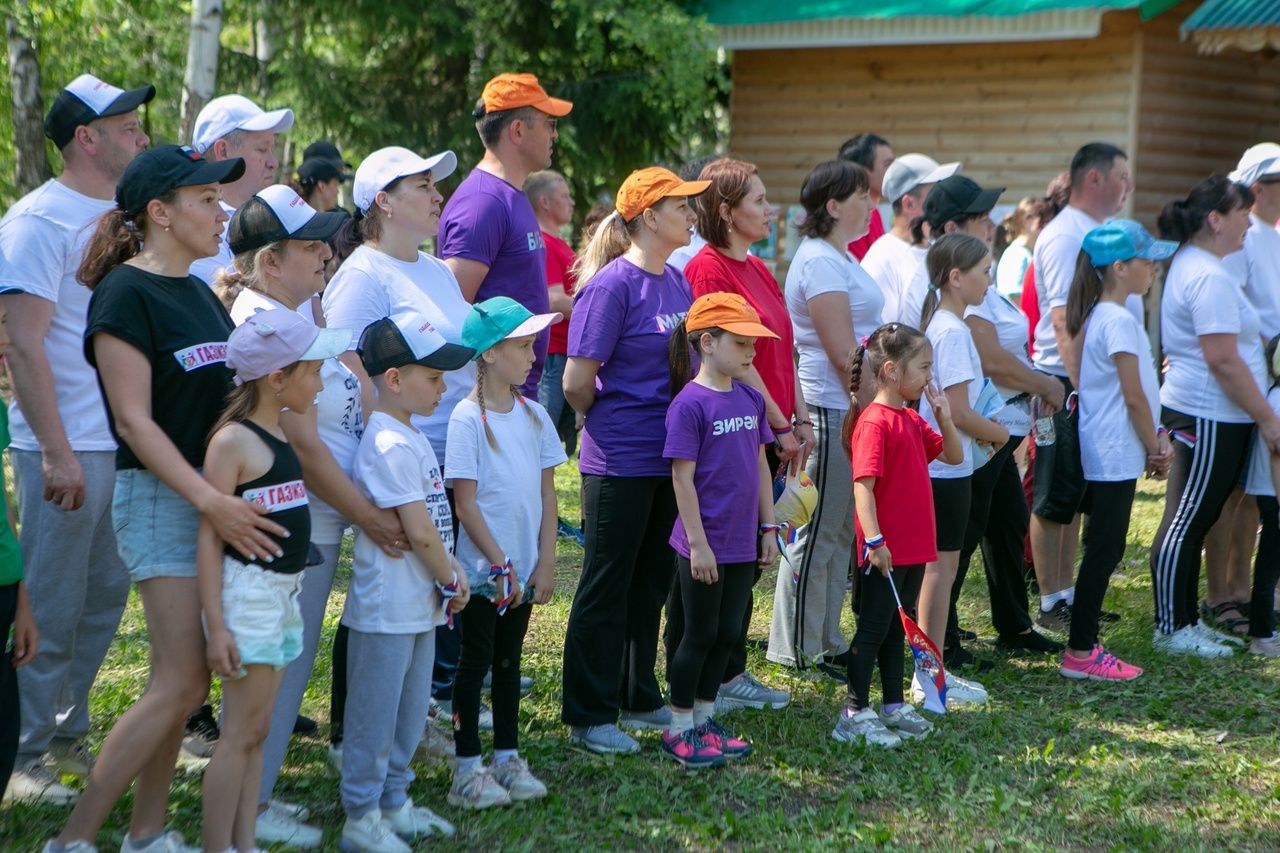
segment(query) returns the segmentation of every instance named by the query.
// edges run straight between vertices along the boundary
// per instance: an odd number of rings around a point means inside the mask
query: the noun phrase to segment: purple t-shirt
[[[718,564],[754,562],[757,556],[759,481],[759,453],[762,445],[773,442],[773,434],[767,423],[763,395],[747,385],[734,381],[730,391],[718,391],[690,381],[674,398],[667,413],[664,458],[695,461],[694,483],[706,538]],[[690,547],[682,518],[677,518],[669,542],[682,557],[690,557]]]
[[[532,206],[523,192],[500,178],[476,167],[459,185],[444,207],[441,218],[437,252],[442,259],[458,257],[485,264],[490,268],[475,297],[476,302],[496,296],[509,296],[534,313],[548,313],[549,307],[545,263],[546,252],[540,227]],[[535,341],[535,364],[522,390],[534,399],[548,348],[549,332],[544,330]]]
[[[585,418],[580,455],[581,473],[625,477],[670,476],[670,466],[663,456],[664,418],[671,399],[667,346],[671,331],[684,318],[692,302],[691,288],[681,273],[668,265],[660,275],[650,274],[620,257],[603,268],[577,292],[569,330],[567,356],[586,358],[602,362],[597,375],[595,401]]]

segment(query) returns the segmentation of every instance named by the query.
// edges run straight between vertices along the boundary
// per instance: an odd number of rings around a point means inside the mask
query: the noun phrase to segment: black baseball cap
[[[315,158],[330,160],[348,169],[352,169],[352,164],[344,159],[338,147],[333,142],[326,140],[321,140],[311,144],[304,149],[303,156],[304,161]]]
[[[44,121],[45,135],[52,140],[58,149],[62,149],[73,139],[76,129],[97,119],[125,114],[152,100],[156,91],[153,84],[127,91],[104,82],[90,74],[82,74],[65,87],[56,98]]]
[[[342,161],[321,157],[304,158],[297,171],[299,179],[304,182],[314,182],[327,181],[337,178],[340,182],[345,182],[351,179],[351,175],[342,171]]]
[[[238,180],[246,170],[242,157],[214,162],[206,161],[191,146],[161,145],[140,153],[127,167],[116,186],[116,202],[128,218],[137,217],[150,201],[178,188],[216,183],[229,183]]]
[[[969,177],[962,175],[953,175],[934,184],[925,202],[924,217],[926,221],[935,226],[946,222],[986,213],[992,210],[1005,188],[984,189]]]
[[[464,367],[477,355],[475,349],[448,342],[426,318],[416,312],[405,311],[378,320],[366,327],[361,336],[357,350],[366,373],[371,377],[381,375],[390,369],[416,364],[443,371],[455,370]]]
[[[237,209],[230,222],[228,236],[231,251],[236,255],[282,240],[329,240],[350,215],[345,213],[317,212],[291,188],[285,185],[277,184],[260,191]]]

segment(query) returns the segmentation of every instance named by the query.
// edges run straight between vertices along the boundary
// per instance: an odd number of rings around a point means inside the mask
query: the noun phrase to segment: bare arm
[[[210,521],[202,516],[197,536],[197,569],[198,591],[207,636],[206,661],[210,669],[223,677],[232,677],[240,668],[240,660],[236,643],[225,623],[222,602],[223,541]],[[241,478],[242,470],[239,446],[231,427],[221,429],[211,440],[204,461],[204,479],[219,493],[230,496]]]
[[[690,562],[693,578],[701,583],[714,584],[718,578],[716,558],[708,543],[700,514],[700,505],[694,482],[696,463],[692,460],[672,459],[673,485],[678,509],[690,548]]]
[[[585,415],[594,403],[596,390],[595,381],[602,362],[596,360],[572,356],[567,359],[562,381],[562,387],[565,398],[579,415]]]
[[[495,539],[477,504],[477,480],[453,479],[453,487],[455,511],[459,521],[472,541],[491,565],[503,565],[506,560],[505,550]]]
[[[549,309],[552,312],[560,312],[566,320],[571,316],[573,305],[573,298],[565,292],[564,286],[560,283],[548,285]]]
[[[1040,397],[1051,410],[1061,409],[1063,402],[1063,391],[1061,383],[1049,376],[1035,371],[1000,345],[995,326],[988,320],[971,315],[965,319],[981,361],[983,372],[994,384]]]
[[[538,563],[529,581],[534,591],[534,603],[541,605],[549,601],[554,590],[555,582],[555,553],[558,517],[557,495],[554,487],[554,467],[543,469],[541,483],[541,492],[542,514],[540,522]]]
[[[415,502],[394,507],[405,531],[412,552],[428,570],[431,580],[447,585],[452,579],[454,572],[452,563],[424,501]],[[467,583],[465,577],[460,575],[459,580],[460,585]]]
[[[776,521],[774,512],[773,491],[773,477],[762,446],[759,453],[758,469],[759,473],[758,516],[760,525],[775,525]],[[758,564],[764,567],[771,566],[778,557],[778,535],[774,529],[759,530],[760,542],[760,553]]]
[[[981,416],[970,407],[968,399],[968,382],[961,382],[943,389],[951,408],[951,419],[956,428],[975,439],[997,445],[1001,445],[1008,440],[1008,433],[1005,427],[987,418]],[[946,436],[943,431],[944,441]]]
[[[1239,355],[1237,335],[1229,334],[1211,334],[1198,336],[1207,367],[1230,400],[1245,410],[1254,420],[1264,440],[1274,453],[1280,453],[1280,418],[1272,410],[1248,367]]]
[[[818,295],[808,300],[807,304],[816,334],[829,361],[840,377],[843,387],[847,389],[849,382],[849,365],[850,355],[857,346],[857,342],[847,294],[838,290]],[[868,335],[873,330],[865,330]]]
[[[481,262],[459,257],[451,257],[443,261],[449,266],[458,282],[462,295],[467,302],[474,302],[478,291],[487,275],[489,270],[489,266]]]
[[[874,488],[877,481],[876,477],[862,477],[854,480],[855,511],[863,532],[864,540],[872,540],[882,535],[878,521],[877,508],[874,495]],[[891,570],[892,564],[891,544],[886,542],[882,546],[868,551],[868,561],[886,577]],[[862,555],[858,554],[854,558],[861,564]]]
[[[1142,388],[1137,356],[1131,353],[1117,353],[1113,357],[1125,406],[1131,422],[1149,456],[1156,456],[1159,452],[1156,429],[1154,425],[1149,402]]]
[[[1066,308],[1062,307],[1050,308],[1050,320],[1057,344],[1059,355],[1073,387],[1078,387],[1079,379],[1080,355],[1080,341],[1069,334],[1066,325]]]

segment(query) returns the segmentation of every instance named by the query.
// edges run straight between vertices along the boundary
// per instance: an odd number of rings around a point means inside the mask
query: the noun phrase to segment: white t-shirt
[[[788,311],[791,316],[798,357],[797,373],[805,401],[811,405],[838,410],[847,410],[849,406],[848,389],[828,357],[817,334],[809,308],[809,300],[826,293],[839,292],[847,294],[851,313],[855,340],[870,334],[881,325],[884,299],[879,287],[848,252],[838,250],[820,238],[807,237],[800,242],[787,274],[784,294]]]
[[[1261,343],[1258,314],[1245,295],[1240,282],[1230,275],[1219,258],[1189,243],[1183,246],[1172,259],[1165,282],[1161,314],[1162,343],[1169,365],[1161,391],[1162,405],[1188,415],[1229,423],[1251,423],[1253,419],[1227,396],[1207,366],[1198,338],[1210,334],[1233,334],[1237,336],[1240,356],[1251,371],[1260,390],[1267,387],[1264,351]]]
[[[363,421],[359,381],[355,374],[336,357],[323,361],[321,369],[322,390],[316,399],[317,433],[343,472],[350,478],[355,455],[363,430]],[[350,523],[335,509],[311,493],[310,498],[311,524],[311,542],[322,545],[338,544]],[[245,288],[238,294],[230,312],[233,322],[238,326],[255,312],[287,307],[259,292]],[[309,322],[313,322],[311,301],[307,300],[295,310]]]
[[[1276,496],[1276,491],[1270,468],[1270,451],[1260,433],[1255,429],[1247,470],[1245,492],[1251,495]],[[1280,413],[1280,387],[1273,387],[1267,392],[1266,399],[1273,411]]]
[[[666,263],[683,273],[686,265],[703,247],[707,245],[707,241],[694,229],[691,233],[691,240],[688,246],[682,246],[673,251]]]
[[[360,246],[348,257],[328,284],[321,300],[328,327],[353,329],[356,342],[368,325],[397,311],[412,309],[428,319],[449,342],[460,344],[463,323],[470,309],[451,270],[439,259],[420,252],[415,262],[403,262],[368,246]],[[457,403],[469,394],[475,384],[475,368],[473,362],[446,375],[446,390],[431,417],[415,417],[414,422],[432,444],[438,458],[445,458],[449,416]]]
[[[1139,479],[1146,468],[1147,452],[1134,426],[1125,403],[1114,359],[1117,354],[1128,353],[1137,358],[1142,389],[1148,401],[1151,422],[1154,427],[1159,421],[1160,392],[1149,339],[1145,331],[1125,308],[1110,302],[1098,302],[1085,324],[1080,370],[1079,405],[1079,442],[1084,475],[1088,481],[1113,482]]]
[[[234,263],[234,257],[229,244],[229,232],[230,218],[223,225],[223,233],[218,252],[213,256],[199,259],[192,263],[189,273],[203,281],[211,287],[214,285],[218,272]],[[236,208],[220,201],[222,209],[229,217],[234,215]]]
[[[405,634],[424,633],[447,621],[433,575],[410,550],[397,560],[387,556],[369,537],[358,530],[355,539],[352,572],[341,622],[350,628],[368,633]],[[448,553],[453,551],[452,519],[441,470],[430,444],[419,431],[382,412],[372,412],[353,463],[353,480],[373,504],[383,509],[424,501]]]
[[[887,233],[870,247],[861,262],[863,269],[877,283],[884,297],[882,316],[883,322],[898,322],[917,327],[920,317],[918,307],[912,317],[910,306],[914,300],[907,298],[908,291],[913,281],[923,275],[921,281],[927,285],[927,273],[922,273],[927,250],[914,246],[891,233]],[[920,293],[920,304],[923,304],[924,294]]]
[[[1251,225],[1245,235],[1243,249],[1223,259],[1224,268],[1239,282],[1243,282],[1246,295],[1258,313],[1262,336],[1269,341],[1280,333],[1280,234],[1270,225],[1255,215],[1251,214]]]
[[[966,308],[965,317],[978,317],[994,325],[999,345],[1030,369],[1031,363],[1028,351],[1025,315],[1007,298],[999,293],[996,286],[992,285],[985,291],[983,303]],[[1008,429],[1011,436],[1026,436],[1029,432],[1031,423],[1029,401],[1021,391],[1004,387],[997,384],[995,388],[1002,398],[1009,401],[1020,396],[1024,399],[1008,404],[993,416],[993,420],[998,421]]]
[[[996,286],[1000,294],[1006,297],[1014,297],[1021,293],[1026,271],[1032,259],[1032,252],[1026,248],[1026,237],[1020,237],[1007,246],[998,263],[996,274]]]
[[[466,398],[456,406],[450,418],[448,450],[445,466],[447,480],[474,480],[477,484],[476,502],[490,532],[514,568],[523,587],[538,564],[539,536],[543,510],[541,487],[543,472],[565,462],[567,458],[548,414],[536,401],[517,402],[509,413],[487,410],[487,420],[499,448],[495,451],[487,441],[478,403]],[[462,525],[459,530],[457,558],[471,578],[473,591],[488,581],[489,563]]]
[[[0,291],[13,290],[39,297],[55,304],[43,342],[54,380],[58,413],[71,448],[76,451],[114,451],[117,447],[108,428],[106,413],[96,375],[83,356],[87,310],[92,291],[74,279],[85,248],[95,229],[98,217],[114,207],[114,200],[87,197],[52,179],[20,199],[0,221]],[[12,447],[27,451],[40,451],[39,445],[15,398],[9,408]]]
[[[969,406],[974,407],[977,403],[983,386],[983,375],[980,358],[968,327],[960,318],[946,310],[938,309],[931,319],[926,334],[932,346],[933,364],[932,372],[934,383],[943,390],[966,381]],[[963,441],[964,457],[961,463],[952,466],[937,458],[929,464],[929,477],[936,479],[954,479],[970,476],[973,470],[972,441]],[[925,396],[920,401],[920,413],[937,432],[939,426],[932,407]]]

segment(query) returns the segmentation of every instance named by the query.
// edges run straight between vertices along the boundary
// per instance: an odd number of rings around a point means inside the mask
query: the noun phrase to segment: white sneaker
[[[1280,657],[1280,634],[1273,632],[1269,638],[1253,638],[1248,648],[1250,653],[1269,658],[1273,658]]]
[[[1221,645],[1243,647],[1247,644],[1244,637],[1220,631],[1207,625],[1202,622],[1198,622],[1190,627],[1197,631],[1203,638]]]
[[[357,820],[349,817],[345,822],[339,844],[340,849],[349,853],[410,853],[412,848],[397,836],[391,824],[383,818],[382,813],[375,809]]]
[[[59,848],[59,853],[98,853],[98,848],[93,844],[89,842],[81,840],[77,840],[66,843]],[[54,853],[54,841],[50,840],[42,849],[42,853]]]
[[[945,676],[947,705],[976,705],[988,703],[989,698],[988,693],[982,685],[975,681],[965,679],[948,672]]]
[[[389,823],[400,838],[409,841],[422,837],[430,837],[437,836],[446,838],[453,837],[456,830],[452,824],[424,806],[416,806],[410,798],[399,809],[381,811],[384,821]]]
[[[291,803],[273,798],[269,800],[269,806],[299,821],[306,821],[310,816],[310,812],[309,808],[300,804]]]
[[[886,727],[875,710],[869,707],[852,714],[848,707],[841,710],[831,736],[838,741],[848,743],[864,740],[869,745],[887,748],[895,748],[901,745],[901,737]]]
[[[521,801],[541,798],[546,796],[548,792],[545,784],[532,774],[525,759],[518,756],[501,763],[495,763],[491,769],[491,773],[496,782],[506,789],[512,801]]]
[[[274,801],[270,801],[266,810],[258,815],[255,824],[255,841],[265,843],[276,843],[303,849],[319,848],[323,839],[323,832],[318,828],[302,823],[300,817],[292,814]]]
[[[493,777],[488,768],[481,765],[469,772],[460,773],[455,770],[452,786],[447,796],[447,802],[452,806],[473,809],[481,809],[501,805],[510,805],[512,801],[508,792]]]
[[[52,758],[46,755],[31,760],[21,767],[15,768],[3,797],[3,802],[37,803],[55,805],[70,805],[78,799],[78,792],[61,783]]]
[[[1168,635],[1157,631],[1153,634],[1153,647],[1156,651],[1173,655],[1191,655],[1208,658],[1230,657],[1233,649],[1207,638],[1193,626],[1185,626]]]
[[[202,847],[187,845],[181,833],[175,830],[164,832],[161,836],[144,846],[137,845],[127,833],[120,849],[121,853],[202,853]]]

